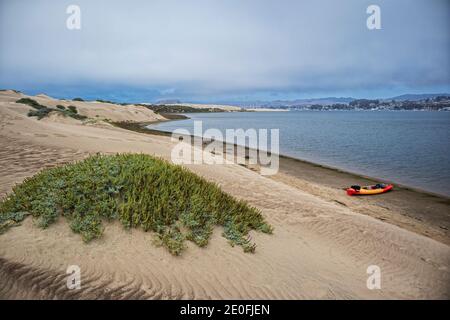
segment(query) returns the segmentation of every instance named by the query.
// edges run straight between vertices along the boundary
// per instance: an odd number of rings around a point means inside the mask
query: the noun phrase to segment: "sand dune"
[[[220,165],[189,165],[191,170],[218,184],[226,191],[260,208],[266,218],[275,228],[273,235],[251,232],[258,246],[255,254],[245,254],[241,248],[229,246],[217,227],[208,246],[204,249],[190,244],[181,257],[174,257],[163,248],[152,245],[152,235],[139,230],[125,231],[117,223],[107,224],[104,238],[85,245],[79,235],[72,233],[63,219],[45,230],[35,227],[31,218],[0,236],[0,298],[69,298],[208,299],[212,298],[251,299],[368,299],[429,298],[448,299],[450,295],[450,248],[446,244],[359,213],[353,209],[279,181],[265,177],[236,164]],[[57,118],[45,121],[27,117],[28,106],[13,103],[20,95],[13,92],[0,92],[0,196],[4,197],[16,183],[46,167],[84,158],[91,153],[142,152],[169,158],[173,144],[168,137],[141,134],[103,125],[84,125],[79,121],[67,123]],[[144,110],[106,104],[69,101],[65,104],[77,105],[81,113],[91,116],[99,112],[94,108],[101,108],[104,118],[144,121],[160,117]],[[68,290],[66,286],[66,267],[77,264],[81,269],[81,290]],[[369,265],[378,265],[381,269],[381,290],[369,290],[366,286],[367,275],[366,270]],[[59,101],[37,96],[39,103],[51,105],[63,104]]]

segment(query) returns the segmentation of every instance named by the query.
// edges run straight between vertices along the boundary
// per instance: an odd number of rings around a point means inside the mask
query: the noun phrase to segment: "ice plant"
[[[157,237],[157,241],[164,246],[173,254],[178,255],[184,250],[186,238],[202,247],[207,245],[213,229],[216,225],[223,226],[223,236],[229,240],[230,244],[243,246],[245,252],[254,252],[256,245],[249,239],[248,232],[253,229],[267,233],[272,233],[272,227],[266,223],[259,210],[223,192],[216,184],[209,182],[186,169],[169,163],[161,159],[142,154],[119,154],[117,155],[96,155],[79,162],[44,170],[13,188],[13,192],[0,204],[0,232],[20,222],[29,214],[35,218],[39,227],[46,228],[62,216],[67,219],[73,231],[80,234],[85,241],[101,237],[103,230],[102,220],[119,220],[125,228],[140,228],[146,231],[153,231]]]

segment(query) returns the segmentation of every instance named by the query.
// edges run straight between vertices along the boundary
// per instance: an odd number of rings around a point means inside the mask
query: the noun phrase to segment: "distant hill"
[[[322,98],[299,99],[289,100],[282,100],[264,101],[260,100],[246,101],[224,101],[219,104],[224,105],[230,105],[239,106],[245,108],[285,108],[283,109],[298,108],[317,106],[348,105],[353,101],[359,100],[353,97],[324,97]],[[421,101],[435,98],[439,96],[450,96],[450,93],[438,93],[434,94],[427,93],[423,94],[405,94],[388,98],[380,98],[379,101],[392,101],[392,100],[400,102],[405,101]],[[159,100],[154,104],[162,104],[166,105],[173,104],[181,104],[182,102],[177,99],[168,99],[166,100]],[[208,103],[200,103],[197,105],[203,105]],[[363,101],[365,99],[358,99]]]
[[[338,104],[342,104],[347,105],[354,101],[359,99],[348,97],[325,97],[323,98],[300,99],[290,100],[259,101],[235,102],[234,101],[234,105],[239,105],[243,107],[280,108],[298,108],[314,106],[328,106]],[[428,93],[424,94],[405,94],[393,97],[392,98],[378,99],[380,101],[420,101],[428,99],[432,99],[441,96],[450,96],[450,93],[441,93],[431,94]]]
[[[262,106],[267,107],[296,106],[320,105],[347,104],[356,99],[349,97],[326,97],[324,98],[303,99],[289,100],[278,100],[267,103]]]
[[[310,99],[282,100],[278,100],[264,103],[254,108],[288,109],[286,110],[417,110],[440,111],[450,111],[450,94],[406,94],[386,99],[356,99],[348,97],[341,97],[339,98],[333,97]]]
[[[437,94],[405,94],[394,97],[387,99],[382,99],[385,100],[389,100],[404,101],[408,100],[409,101],[416,101],[434,98],[440,96],[450,96],[450,94],[448,93],[441,93]]]
[[[181,100],[177,99],[167,99],[163,100],[159,100],[154,104],[164,104],[162,105],[169,104],[180,104],[181,102]]]

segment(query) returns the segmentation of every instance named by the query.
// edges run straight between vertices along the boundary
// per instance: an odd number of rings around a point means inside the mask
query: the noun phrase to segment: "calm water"
[[[225,135],[225,129],[276,128],[280,129],[280,153],[361,174],[381,178],[450,196],[450,112],[441,112],[381,111],[377,112],[351,111],[342,112],[338,111],[317,112],[311,111],[293,111],[289,112],[215,113],[188,114],[191,119],[161,123],[150,127],[168,132],[178,128],[188,129],[193,134],[193,120],[203,120],[203,130],[210,128],[219,128]]]

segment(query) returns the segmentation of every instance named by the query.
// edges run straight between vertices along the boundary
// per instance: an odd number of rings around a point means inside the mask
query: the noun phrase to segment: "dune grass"
[[[110,156],[96,155],[76,163],[44,170],[13,188],[13,192],[0,204],[0,232],[22,221],[28,215],[33,215],[39,227],[46,228],[62,216],[66,218],[74,232],[79,233],[86,242],[101,237],[103,231],[102,220],[119,220],[125,228],[141,228],[145,231],[153,231],[156,235],[155,242],[165,246],[173,255],[179,255],[185,247],[185,240],[189,240],[201,247],[206,246],[215,225],[223,226],[223,235],[231,245],[241,245],[245,252],[255,252],[256,245],[248,238],[248,232],[253,229],[266,233],[272,233],[272,227],[265,222],[259,210],[225,193],[216,185],[211,183],[182,167],[173,165],[163,160],[142,154],[120,154]]]
[[[30,110],[27,115],[30,117],[37,117],[39,121],[44,118],[49,116],[51,112],[56,112],[66,117],[70,117],[79,120],[84,120],[88,117],[78,114],[78,111],[75,106],[69,106],[66,108],[61,105],[57,105],[56,108],[50,108],[46,106],[40,104],[36,101],[32,99],[28,98],[21,98],[15,102],[28,105],[36,110]]]

